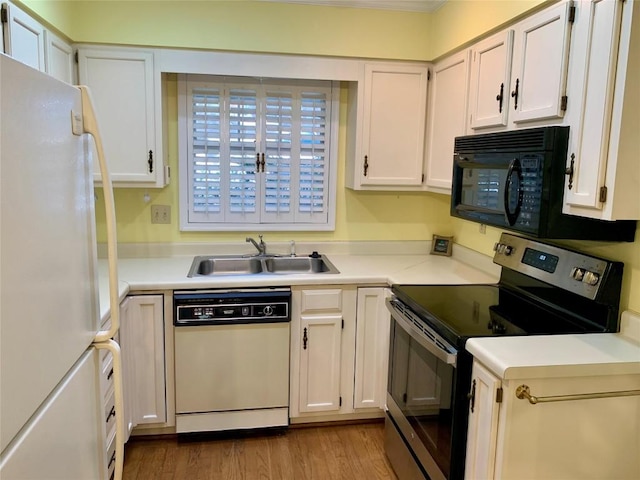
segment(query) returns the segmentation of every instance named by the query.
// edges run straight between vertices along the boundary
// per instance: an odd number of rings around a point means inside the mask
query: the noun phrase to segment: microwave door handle
[[[519,216],[523,200],[523,193],[521,185],[522,183],[522,168],[519,159],[515,158],[510,162],[507,175],[505,179],[504,198],[504,208],[506,219],[510,226],[513,226],[516,222]],[[514,211],[511,213],[509,201],[511,190],[511,182],[514,172],[518,175],[518,200]]]

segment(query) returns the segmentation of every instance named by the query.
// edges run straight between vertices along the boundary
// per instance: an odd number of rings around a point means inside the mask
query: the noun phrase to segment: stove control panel
[[[547,244],[534,240],[503,233],[499,241],[494,247],[494,263],[580,295],[595,300],[599,295],[603,295],[602,290],[608,288],[619,288],[619,286],[610,287],[605,283],[612,274],[618,284],[622,274],[622,263],[610,261],[553,245]]]

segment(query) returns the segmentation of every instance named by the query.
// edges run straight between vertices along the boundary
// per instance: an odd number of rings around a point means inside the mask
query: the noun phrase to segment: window
[[[338,94],[331,82],[291,81],[193,75],[181,75],[179,79],[180,195],[181,230],[255,230],[257,225],[262,230],[331,230],[335,223],[335,185]]]

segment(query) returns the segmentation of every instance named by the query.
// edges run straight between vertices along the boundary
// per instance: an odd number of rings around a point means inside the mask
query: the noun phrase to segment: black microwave
[[[562,210],[569,127],[551,126],[513,131],[456,137],[454,147],[451,211],[452,216],[525,234],[538,238],[622,241],[634,241],[636,220],[605,221],[564,214]]]

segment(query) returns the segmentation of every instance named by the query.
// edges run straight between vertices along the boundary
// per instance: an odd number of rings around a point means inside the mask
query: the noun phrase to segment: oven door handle
[[[426,335],[401,313],[397,310],[393,304],[393,300],[387,298],[386,302],[388,308],[393,318],[401,328],[423,347],[437,358],[449,365],[456,366],[457,358],[457,353],[452,353],[444,348]]]

